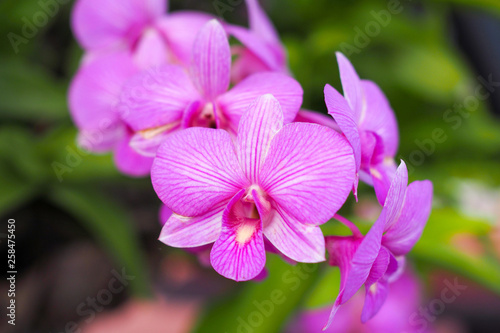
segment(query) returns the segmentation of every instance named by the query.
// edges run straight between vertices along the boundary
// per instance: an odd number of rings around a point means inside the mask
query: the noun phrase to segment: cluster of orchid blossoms
[[[249,19],[249,28],[228,24],[203,13],[183,11],[166,14],[166,0],[77,0],[72,19],[74,34],[86,53],[70,87],[69,102],[72,117],[79,130],[78,143],[86,149],[96,153],[112,151],[117,168],[123,173],[132,176],[151,176],[153,187],[163,203],[161,241],[168,245],[206,253],[213,268],[223,276],[238,281],[261,278],[265,273],[266,251],[278,254],[290,262],[316,263],[325,261],[325,251],[329,253],[328,263],[341,269],[341,287],[330,317],[364,285],[367,292],[361,321],[373,318],[384,302],[391,284],[403,270],[404,256],[418,240],[430,213],[432,197],[432,184],[428,181],[416,181],[408,185],[407,169],[403,161],[398,168],[394,160],[399,140],[395,116],[385,96],[375,83],[360,79],[350,62],[341,53],[337,55],[344,95],[327,84],[324,91],[326,106],[331,117],[301,109],[303,90],[288,70],[285,50],[272,24],[256,0],[246,0]],[[379,202],[383,207],[381,215],[367,234],[363,235],[353,223],[336,214],[352,191],[357,200],[358,179],[373,187]],[[324,236],[320,226],[333,217],[350,228],[352,236]],[[234,46],[228,42],[231,36],[238,42]]]

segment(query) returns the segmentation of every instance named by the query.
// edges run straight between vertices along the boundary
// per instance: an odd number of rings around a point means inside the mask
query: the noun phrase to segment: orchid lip
[[[178,122],[173,122],[168,124],[161,126],[144,130],[139,131],[139,132],[144,139],[150,139],[156,136],[173,128],[178,125]]]

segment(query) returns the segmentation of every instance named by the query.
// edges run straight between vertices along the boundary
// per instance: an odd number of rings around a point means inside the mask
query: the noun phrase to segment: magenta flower
[[[267,71],[280,72],[289,74],[287,63],[287,58],[285,49],[280,40],[277,32],[273,25],[259,4],[257,0],[246,0],[247,11],[248,13],[249,29],[233,25],[226,25],[226,31],[240,41],[244,47],[234,47],[233,50],[238,56],[234,63],[231,74],[233,82],[238,82],[250,75],[255,73]]]
[[[104,53],[127,50],[133,54],[138,64],[142,68],[167,62],[178,62],[186,65],[189,64],[191,48],[197,32],[211,17],[207,14],[186,11],[166,14],[168,0],[77,0],[72,14],[72,28],[77,39],[86,51],[90,53],[90,57]]]
[[[341,274],[341,280],[340,291],[332,309],[328,323],[326,327],[330,325],[339,307],[350,299],[364,284],[366,291],[365,303],[361,318],[362,322],[366,322],[376,314],[383,304],[388,294],[389,282],[394,281],[403,269],[404,255],[409,252],[421,236],[430,213],[432,200],[432,183],[426,180],[422,181],[416,181],[407,186],[408,178],[406,165],[402,161],[390,186],[385,204],[379,217],[366,236],[362,235],[357,227],[349,221],[339,217],[340,221],[346,224],[352,230],[353,236],[326,236],[326,246],[330,255],[329,264],[340,268]]]
[[[341,53],[337,53],[341,79],[344,92],[344,97],[327,83],[324,90],[325,100],[329,114],[333,117],[353,148],[356,162],[356,168],[359,173],[359,177],[365,182],[374,186],[379,203],[383,204],[396,168],[394,157],[397,151],[399,139],[397,124],[395,116],[384,94],[374,82],[360,79],[349,60]],[[356,177],[353,190],[356,195],[358,181]]]
[[[144,72],[134,77],[124,88],[120,107],[122,118],[136,133],[131,144],[137,151],[146,156],[154,156],[158,147],[169,134],[179,129],[191,127],[209,127],[225,129],[235,136],[241,115],[255,98],[267,93],[273,94],[280,102],[283,109],[285,123],[292,122],[302,102],[302,88],[295,80],[283,74],[266,72],[252,75],[238,84],[228,91],[230,78],[231,58],[229,43],[225,32],[219,21],[211,20],[200,30],[193,47],[191,71],[187,72],[180,66],[172,65],[165,65],[156,70]]]
[[[367,323],[361,323],[358,318],[361,314],[363,306],[364,297],[359,291],[350,301],[340,308],[335,317],[335,323],[328,328],[324,333],[344,333],[348,332],[367,333],[399,333],[403,332],[412,333],[430,333],[432,330],[423,330],[417,325],[412,325],[409,319],[413,313],[417,313],[421,300],[420,296],[421,292],[417,278],[407,269],[397,280],[390,285],[391,291],[379,313]],[[323,323],[328,319],[331,310],[328,306],[323,308],[306,310],[299,315],[289,326],[285,333],[314,333],[321,332]]]
[[[278,101],[271,95],[264,95],[256,100],[242,116],[234,143],[228,131],[205,128],[192,128],[172,134],[159,148],[151,173],[153,186],[161,200],[174,212],[162,229],[160,240],[168,245],[176,247],[195,247],[215,242],[211,251],[211,263],[215,270],[225,277],[240,281],[252,279],[263,270],[265,263],[264,237],[283,254],[294,260],[304,262],[319,262],[324,260],[325,243],[319,225],[325,222],[341,207],[350,191],[354,176],[354,161],[351,148],[346,140],[334,130],[314,124],[296,123],[284,125],[284,114]]]
[[[114,160],[117,167],[121,172],[131,176],[143,176],[149,174],[152,163],[152,158],[139,155],[129,146],[132,133],[131,129],[123,123],[115,109],[118,102],[122,86],[126,81],[138,71],[131,56],[125,52],[116,52],[92,59],[82,65],[73,79],[69,91],[69,109],[74,122],[79,129],[78,144],[90,151],[100,153],[114,150]]]

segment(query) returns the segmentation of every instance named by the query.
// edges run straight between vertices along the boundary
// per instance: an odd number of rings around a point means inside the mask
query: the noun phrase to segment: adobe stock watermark
[[[415,171],[415,167],[421,166],[425,161],[429,157],[435,152],[438,145],[443,143],[449,138],[445,130],[451,130],[456,131],[461,127],[465,119],[470,118],[471,114],[477,110],[481,101],[487,100],[491,95],[500,85],[500,81],[494,81],[491,73],[486,80],[482,75],[477,77],[478,83],[474,88],[474,93],[465,97],[461,103],[455,103],[452,108],[445,110],[442,116],[444,123],[447,124],[447,128],[439,127],[434,128],[426,139],[415,139],[414,143],[418,147],[410,153],[407,158],[398,155],[398,160],[401,159],[405,160],[408,169],[408,173],[411,174]]]
[[[441,290],[440,297],[432,300],[425,306],[420,306],[418,310],[411,314],[409,318],[409,324],[416,329],[416,332],[426,332],[429,324],[435,321],[437,317],[445,311],[447,305],[453,303],[468,287],[465,285],[460,284],[456,276],[453,281],[445,280],[444,282],[445,288]]]
[[[343,42],[339,44],[340,51],[348,57],[354,53],[358,54],[371,43],[373,39],[377,37],[381,33],[382,29],[388,26],[391,22],[393,16],[401,13],[404,9],[404,7],[400,0],[388,0],[386,8],[378,11],[372,10],[369,14],[374,18],[361,27],[357,26],[353,27],[355,34],[352,43]],[[413,0],[403,0],[403,2],[410,2]]]
[[[254,333],[256,328],[257,328],[263,324],[265,319],[271,317],[278,306],[286,302],[287,298],[284,292],[285,288],[291,291],[297,290],[303,282],[310,277],[310,275],[318,269],[318,265],[298,265],[292,267],[283,274],[281,279],[283,283],[282,288],[276,288],[272,290],[267,298],[253,301],[252,303],[255,309],[242,317],[241,315],[236,318],[237,325],[235,333]]]
[[[50,19],[56,16],[60,9],[60,6],[68,3],[72,0],[39,0],[37,3],[41,10],[36,11],[31,17],[22,16],[21,20],[23,24],[19,32],[21,33],[12,32],[8,32],[7,37],[16,55],[19,51],[19,47],[23,44],[26,44],[38,34],[39,29],[47,25]]]
[[[106,289],[102,289],[97,293],[95,297],[88,297],[76,307],[76,312],[83,320],[79,323],[74,321],[70,321],[65,324],[64,331],[56,333],[81,333],[82,331],[81,326],[90,324],[95,318],[97,313],[102,312],[106,306],[112,302],[114,296],[124,291],[126,286],[128,286],[130,281],[134,280],[136,276],[128,275],[123,267],[121,273],[113,269],[110,273],[114,276],[109,281]]]

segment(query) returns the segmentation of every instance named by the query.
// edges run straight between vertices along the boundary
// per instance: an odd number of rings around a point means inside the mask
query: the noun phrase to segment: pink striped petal
[[[288,74],[288,71],[286,63],[286,55],[284,50],[281,45],[270,42],[263,39],[252,31],[242,27],[231,25],[227,25],[226,30],[228,33],[237,39],[264,64],[266,65],[268,71],[279,72]]]
[[[316,111],[312,111],[304,109],[300,109],[294,121],[295,122],[299,122],[312,123],[322,125],[333,129],[338,132],[342,132],[341,131],[337,123],[329,116]]]
[[[343,91],[344,96],[354,114],[354,118],[358,124],[366,104],[363,88],[361,84],[361,81],[358,75],[350,61],[341,53],[337,52],[336,54],[338,63]]]
[[[432,203],[432,196],[433,186],[429,180],[412,182],[407,188],[405,201],[398,221],[389,228],[383,238],[383,244],[393,252],[397,256],[406,254],[412,249],[420,237],[430,214]]]
[[[248,184],[239,164],[231,138],[226,131],[203,128],[190,128],[171,134],[158,150],[151,174],[153,186],[160,199],[177,214],[194,217],[204,214],[220,203],[229,201],[239,189],[245,188]]]
[[[296,220],[279,207],[275,207],[270,213],[271,215],[266,223],[264,227],[264,234],[271,243],[282,253],[286,256],[298,262],[315,263],[320,262],[325,260],[325,243],[322,231],[318,226],[304,223]]]
[[[386,277],[384,276],[388,269],[391,256],[388,250],[382,247],[373,265],[369,275],[365,283],[366,294],[365,301],[362,313],[361,320],[364,323],[376,315],[383,305],[388,294],[388,282]]]
[[[383,247],[381,247],[377,257],[374,262],[372,266],[369,274],[365,282],[365,286],[368,290],[372,285],[381,279],[386,273],[388,269],[391,257],[391,255],[387,249]]]
[[[162,0],[78,0],[74,6],[72,18],[72,29],[78,40],[83,47],[88,50],[113,48],[121,45],[132,46],[142,32],[145,27],[151,24],[166,11],[166,1]]]
[[[143,156],[139,154],[132,149],[129,144],[130,140],[130,136],[128,134],[119,144],[116,148],[114,152],[114,161],[116,166],[119,171],[127,175],[135,177],[140,177],[148,175],[150,172],[153,161],[153,158]]]
[[[229,91],[218,98],[217,103],[222,112],[227,119],[232,129],[236,130],[241,116],[255,99],[265,94],[271,94],[277,99],[281,106],[283,113],[285,123],[289,123],[294,120],[302,102],[303,91],[299,83],[291,77],[278,73],[259,73],[250,76],[238,84]]]
[[[329,255],[329,265],[339,267],[341,276],[339,293],[334,303],[327,322],[323,330],[327,329],[331,325],[336,314],[340,306],[345,303],[348,299],[344,300],[343,299],[344,292],[350,271],[351,271],[351,265],[353,257],[357,250],[363,238],[352,236],[347,237],[333,236],[325,236],[325,245]]]
[[[132,59],[127,53],[112,53],[110,54],[95,58],[87,62],[79,69],[72,82],[69,91],[69,107],[71,115],[76,125],[79,129],[92,130],[101,130],[114,124],[121,122],[115,108],[119,100],[120,93],[124,83],[138,71]]]
[[[135,131],[147,130],[164,126],[181,121],[183,116],[184,111],[188,105],[200,97],[183,68],[175,65],[165,65],[158,68],[154,68],[144,71],[130,79],[128,83],[124,86],[121,96],[119,110],[123,120]]]
[[[260,218],[251,218],[247,217],[245,204],[240,201],[245,193],[243,188],[232,198],[224,211],[222,219],[222,228],[221,233],[214,245],[211,252],[211,263],[215,270],[220,274],[236,281],[246,281],[255,278],[264,268],[266,259],[262,229],[262,223]]]
[[[384,205],[382,213],[385,214],[386,219],[385,232],[389,229],[397,222],[400,217],[405,200],[406,192],[408,184],[408,174],[407,170],[406,165],[403,160],[397,170],[393,180],[391,183]]]
[[[352,258],[351,267],[346,280],[344,292],[342,298],[342,303],[344,303],[356,294],[356,293],[368,279],[373,265],[379,254],[381,247],[381,241],[385,225],[385,217],[383,213],[381,215],[361,242],[354,255]]]
[[[186,67],[190,65],[193,46],[199,30],[213,17],[202,12],[182,11],[178,11],[170,14],[158,20],[155,26],[166,41],[170,50],[174,57],[173,61],[179,62]]]
[[[251,31],[252,31],[261,38],[267,41],[279,44],[280,42],[278,34],[270,19],[269,19],[257,0],[245,0],[246,4],[248,15],[249,26]]]
[[[399,142],[399,136],[397,122],[395,115],[386,97],[380,88],[373,81],[361,80],[361,84],[366,98],[366,109],[359,121],[359,126],[362,130],[375,132],[382,140],[383,146],[383,155],[393,157],[396,155]]]
[[[187,247],[192,248],[212,243],[216,241],[220,234],[222,223],[222,215],[227,203],[223,202],[206,213],[195,217],[186,217],[173,213],[163,227],[160,235],[159,240],[169,246],[182,248]]]
[[[284,126],[272,139],[267,158],[262,167],[259,183],[270,197],[285,211],[299,221],[308,224],[322,224],[332,217],[344,203],[352,187],[355,173],[354,159],[350,145],[340,134],[329,128],[315,124],[301,123],[293,123]]]
[[[231,60],[230,48],[227,36],[221,24],[217,20],[212,19],[202,27],[197,36],[193,46],[192,71],[192,77],[196,86],[206,99],[212,101],[218,96],[226,91],[229,87]]]
[[[389,282],[383,278],[377,282],[373,284],[369,287],[367,286],[364,306],[362,311],[361,320],[362,323],[365,323],[375,316],[380,310],[384,304],[387,297],[389,293]]]
[[[353,149],[356,165],[356,170],[359,171],[361,160],[361,150],[360,137],[357,124],[354,113],[351,109],[346,100],[340,93],[328,84],[326,84],[324,90],[325,102],[329,113],[335,120],[342,132],[347,138]]]
[[[395,176],[397,168],[396,164],[394,160],[390,158],[386,158],[380,163],[370,168],[371,177],[371,181],[374,187],[377,198],[379,203],[383,205],[385,201],[391,184]]]
[[[275,134],[283,127],[283,113],[278,101],[272,95],[268,94],[260,97],[255,101],[251,105],[240,120],[237,139],[238,155],[241,166],[247,177],[252,183],[256,183],[260,172],[261,167],[266,157],[270,143]]]

